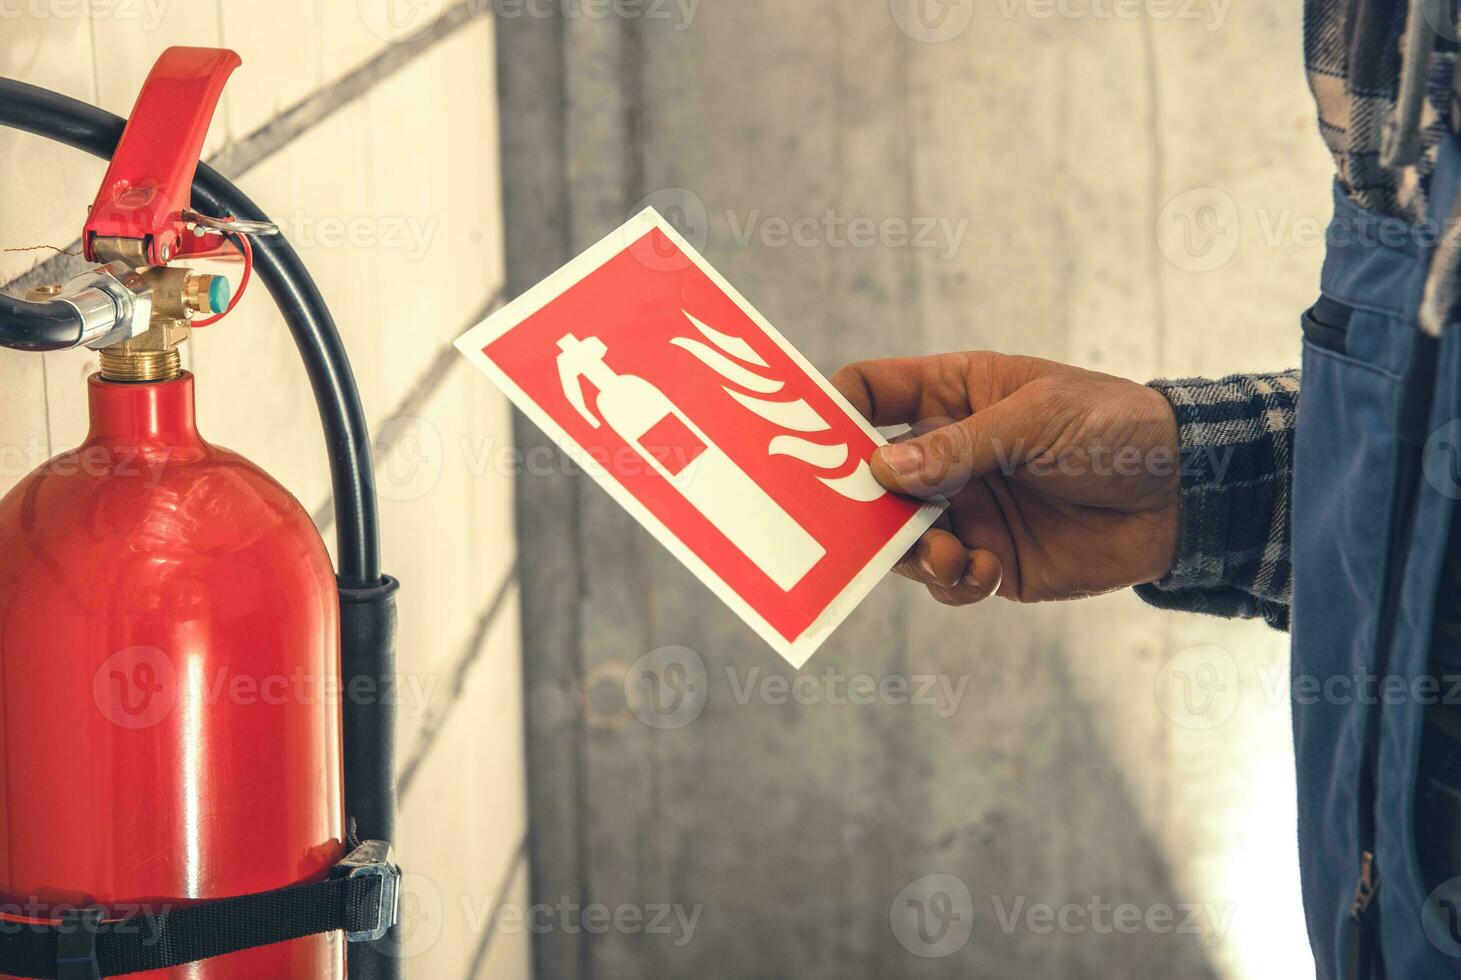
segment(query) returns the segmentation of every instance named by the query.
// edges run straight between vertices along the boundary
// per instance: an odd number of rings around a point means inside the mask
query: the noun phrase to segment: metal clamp
[[[377,908],[372,927],[362,931],[346,931],[346,942],[367,942],[382,939],[396,923],[399,915],[401,870],[395,863],[391,843],[384,841],[373,840],[362,842],[335,867],[334,876],[352,879],[377,876],[381,879],[377,895]]]

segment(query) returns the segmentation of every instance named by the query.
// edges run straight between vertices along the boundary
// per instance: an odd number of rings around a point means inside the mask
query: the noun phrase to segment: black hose
[[[74,306],[59,300],[33,302],[0,293],[0,347],[37,352],[67,350],[80,345],[84,328],[82,315]]]
[[[344,587],[371,588],[381,584],[378,522],[369,431],[352,372],[335,324],[316,286],[294,250],[282,235],[254,237],[254,271],[274,298],[294,338],[313,389],[329,449],[335,507],[339,577]],[[0,124],[50,138],[103,158],[111,158],[125,126],[124,118],[71,98],[17,80],[0,78]],[[258,207],[231,182],[206,164],[200,164],[193,185],[193,207],[203,213],[249,220],[268,220]]]
[[[347,797],[355,786],[355,794],[348,811],[356,823],[356,833],[361,839],[394,840],[396,811],[394,738],[398,692],[393,684],[389,687],[350,687],[342,705],[343,742]],[[397,582],[387,576],[379,586],[371,589],[341,588],[341,659],[353,664],[356,677],[389,678],[393,670]],[[402,935],[399,927],[381,939],[369,944],[353,944],[349,950],[350,980],[389,980],[399,975]]]

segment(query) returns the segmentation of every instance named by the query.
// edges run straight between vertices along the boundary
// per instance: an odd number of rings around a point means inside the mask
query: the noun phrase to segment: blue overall
[[[1432,627],[1457,484],[1433,478],[1427,438],[1461,415],[1461,331],[1448,328],[1438,340],[1418,329],[1417,312],[1436,235],[1363,210],[1337,192],[1318,304],[1305,316],[1302,391],[1296,435],[1292,503],[1292,686],[1298,784],[1299,840],[1305,912],[1319,979],[1408,980],[1461,977],[1461,935],[1457,935],[1461,887],[1433,894],[1427,887],[1418,855],[1415,809],[1425,701],[1447,694],[1445,680],[1427,679]],[[1445,143],[1432,185],[1432,219],[1448,216],[1461,162],[1453,137]],[[1367,854],[1375,872],[1360,883]]]

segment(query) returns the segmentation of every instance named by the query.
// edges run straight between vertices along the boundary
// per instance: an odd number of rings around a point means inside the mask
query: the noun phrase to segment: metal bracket
[[[377,875],[381,880],[378,896],[377,914],[372,929],[345,933],[347,942],[367,942],[382,939],[397,922],[399,914],[401,870],[394,862],[393,848],[389,842],[373,840],[362,842],[335,867],[335,876],[352,879]]]

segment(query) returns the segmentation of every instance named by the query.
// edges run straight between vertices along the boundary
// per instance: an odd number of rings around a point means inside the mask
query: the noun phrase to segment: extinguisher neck
[[[87,444],[126,444],[145,450],[150,447],[175,448],[201,445],[201,439],[196,428],[193,375],[184,373],[171,381],[138,383],[109,381],[100,375],[93,375],[89,380],[90,429]]]

